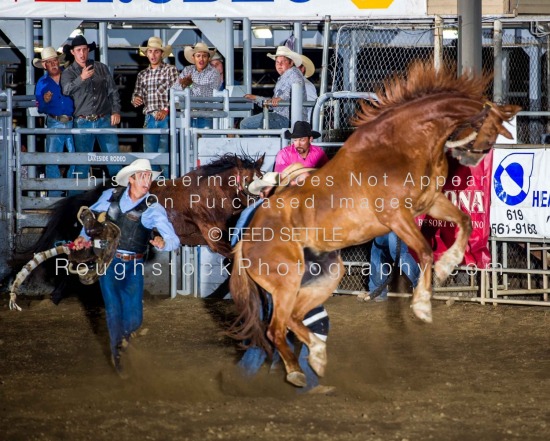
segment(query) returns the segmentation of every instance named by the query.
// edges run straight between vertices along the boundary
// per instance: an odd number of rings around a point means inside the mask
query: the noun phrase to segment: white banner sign
[[[550,176],[548,172],[550,164],[550,151],[545,149],[521,149],[516,150],[506,149],[494,149],[491,195],[491,232],[493,236],[502,237],[541,238],[550,236]]]
[[[332,19],[349,18],[392,17],[422,17],[427,15],[427,0],[250,0],[1,0],[0,5],[0,18],[69,18],[92,19],[146,19],[150,20],[161,19],[171,19],[175,20],[199,18],[243,18],[276,20],[281,19],[324,19],[328,14]]]

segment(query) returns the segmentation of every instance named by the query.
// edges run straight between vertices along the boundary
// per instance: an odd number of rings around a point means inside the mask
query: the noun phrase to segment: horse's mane
[[[457,78],[455,69],[448,65],[436,70],[433,61],[423,61],[417,60],[411,64],[405,75],[397,73],[385,80],[380,88],[376,92],[378,99],[367,102],[361,101],[361,107],[351,121],[355,127],[371,121],[390,108],[431,95],[446,93],[455,94],[468,99],[482,100],[491,78],[488,74],[471,76],[463,75]]]
[[[197,170],[198,173],[205,176],[210,176],[215,175],[239,166],[245,169],[254,168],[256,161],[253,157],[243,152],[239,155],[233,153],[229,153],[217,156],[215,160],[207,164],[200,166]]]

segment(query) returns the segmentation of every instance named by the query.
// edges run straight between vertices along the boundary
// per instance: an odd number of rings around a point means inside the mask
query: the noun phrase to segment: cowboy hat
[[[115,178],[116,183],[121,186],[128,186],[129,178],[133,175],[138,172],[142,172],[147,171],[152,172],[152,180],[156,180],[161,173],[160,171],[153,171],[149,159],[137,159],[127,166],[121,169],[117,174]]]
[[[161,38],[153,36],[148,39],[146,47],[139,47],[140,55],[145,56],[148,48],[155,49],[160,49],[163,53],[163,57],[166,58],[172,55],[172,45],[163,46],[163,42]]]
[[[280,171],[279,179],[280,177],[279,186],[282,187],[286,187],[295,179],[299,176],[304,173],[313,171],[317,170],[316,168],[306,167],[300,162],[295,162],[286,167],[281,173]],[[277,191],[281,191],[280,187]]]
[[[222,62],[224,62],[224,60],[221,54],[216,50],[212,56],[211,54],[210,61],[218,60]]]
[[[262,178],[254,179],[248,187],[248,191],[252,194],[259,195],[261,191],[267,187],[279,186],[279,173],[275,172],[266,172]]]
[[[302,60],[302,64],[305,68],[305,70],[304,77],[307,78],[311,77],[315,72],[315,68],[314,64],[310,58],[302,54],[301,56]]]
[[[311,126],[308,122],[304,121],[295,121],[293,133],[288,130],[285,131],[284,136],[287,139],[294,139],[299,138],[310,137],[317,138],[322,135],[318,132],[312,130]]]
[[[56,58],[58,59],[60,64],[63,64],[64,60],[64,54],[58,54],[56,50],[52,47],[45,47],[41,53],[41,59],[37,58],[33,59],[33,65],[37,68],[41,69],[45,69],[43,62],[44,61]]]
[[[268,53],[267,56],[275,61],[277,57],[282,56],[286,57],[292,60],[293,61],[295,66],[298,67],[302,64],[302,59],[301,55],[289,49],[288,47],[284,46],[278,46],[275,54],[272,54]]]
[[[195,64],[195,61],[193,57],[196,52],[205,52],[209,54],[209,57],[212,57],[214,55],[215,51],[210,50],[206,44],[202,42],[197,42],[194,47],[190,46],[185,47],[184,52],[184,56],[187,61],[192,64]]]
[[[70,45],[70,49],[74,49],[75,47],[80,46],[86,45],[88,47],[89,51],[94,51],[96,48],[96,43],[94,42],[88,44],[86,39],[81,35],[77,35],[77,36],[73,38],[71,43]]]

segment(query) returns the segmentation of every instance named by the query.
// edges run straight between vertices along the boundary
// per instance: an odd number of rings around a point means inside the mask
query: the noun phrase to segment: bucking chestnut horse
[[[415,224],[414,217],[423,214],[454,223],[460,228],[455,243],[434,266],[438,280],[445,280],[455,266],[461,263],[471,230],[470,218],[451,203],[440,191],[449,171],[445,153],[447,140],[454,139],[455,155],[463,164],[474,165],[491,149],[499,134],[511,139],[511,135],[503,126],[503,121],[508,121],[521,109],[517,106],[492,104],[483,96],[490,78],[486,76],[456,78],[455,71],[448,69],[437,71],[427,63],[416,62],[409,68],[406,78],[396,76],[384,82],[382,89],[377,92],[378,102],[364,103],[354,118],[356,129],[331,161],[310,176],[302,186],[289,187],[277,195],[277,203],[261,205],[234,252],[234,264],[230,281],[230,290],[240,313],[230,331],[233,336],[270,351],[270,339],[285,362],[287,381],[298,387],[306,386],[306,379],[285,339],[288,328],[310,349],[309,364],[322,377],[326,366],[326,345],[302,324],[303,317],[310,310],[326,301],[338,285],[344,273],[339,249],[363,243],[393,230],[418,256],[422,274],[412,297],[411,307],[416,316],[426,322],[432,322],[431,283],[433,256],[431,248]],[[260,320],[260,297],[264,291],[272,294],[273,314],[266,333]]]

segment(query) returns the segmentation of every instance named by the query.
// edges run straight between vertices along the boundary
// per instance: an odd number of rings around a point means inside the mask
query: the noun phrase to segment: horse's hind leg
[[[414,250],[418,256],[421,274],[417,285],[413,292],[411,307],[415,315],[424,322],[432,323],[431,291],[431,281],[433,257],[433,253],[429,245],[416,225],[411,213],[403,209],[398,213],[391,217],[391,222],[386,223],[397,235],[402,240],[407,244],[409,248]]]
[[[326,343],[312,332],[303,322],[304,318],[308,312],[317,307],[324,304],[337,287],[344,273],[344,268],[340,256],[327,272],[313,283],[301,288],[298,294],[293,313],[290,318],[289,327],[302,342],[308,346],[309,350],[308,363],[319,376],[324,376],[327,363]]]
[[[287,290],[278,289],[282,292],[272,291],[273,307],[273,314],[268,331],[268,336],[275,346],[279,353],[285,365],[285,369],[287,373],[286,380],[295,386],[304,388],[307,384],[306,378],[299,365],[297,358],[288,345],[286,340],[287,332],[287,326],[290,319],[291,310],[294,304],[284,304],[280,300],[280,296],[285,294],[285,291],[290,292]]]
[[[454,222],[458,227],[458,233],[454,243],[441,257],[435,264],[435,274],[439,281],[444,281],[449,275],[455,266],[460,264],[463,259],[468,240],[472,230],[471,221],[468,215],[457,208],[442,194],[438,194],[433,205],[428,212],[430,216],[436,219]]]

